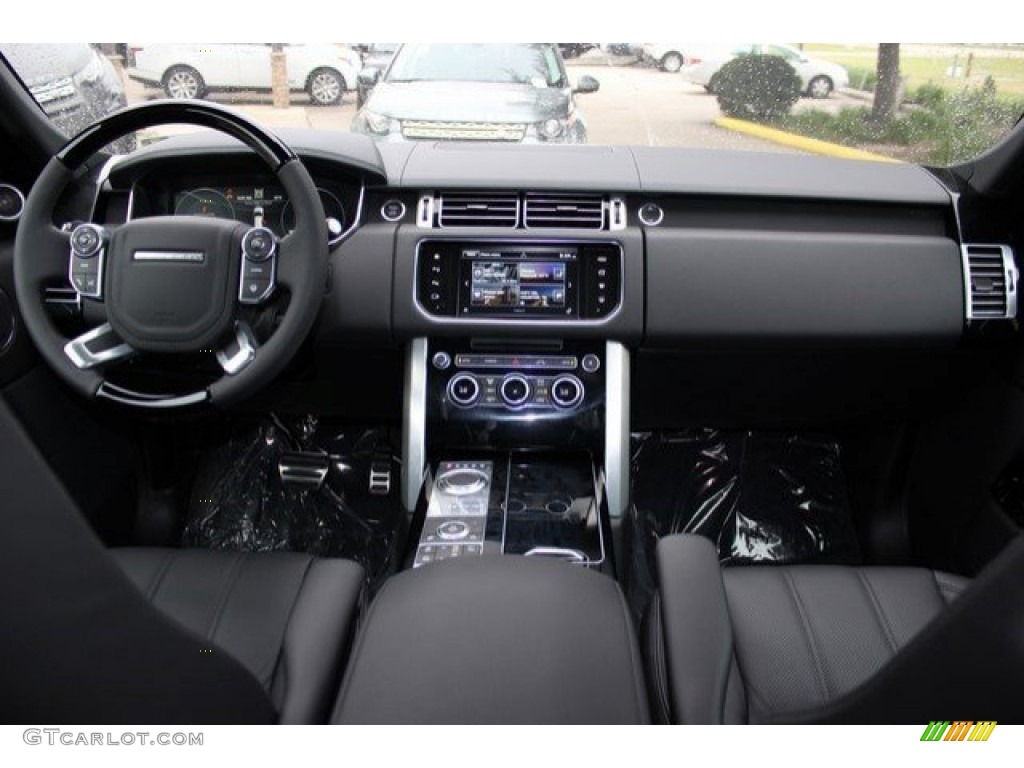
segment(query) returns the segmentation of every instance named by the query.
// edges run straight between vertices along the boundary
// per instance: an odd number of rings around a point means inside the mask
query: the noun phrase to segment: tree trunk
[[[881,123],[887,123],[893,118],[899,105],[901,85],[900,62],[900,43],[880,43],[878,47],[877,74],[872,112],[872,120]]]
[[[287,65],[287,55],[284,50],[284,44],[271,44],[272,95],[273,107],[287,109],[290,105],[290,92],[288,84]]]

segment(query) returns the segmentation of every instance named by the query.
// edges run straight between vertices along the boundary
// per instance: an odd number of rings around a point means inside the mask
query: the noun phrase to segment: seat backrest
[[[1024,677],[1024,535],[1018,535],[979,575],[967,590],[941,615],[897,653],[881,671],[852,692],[823,707],[804,713],[788,713],[778,718],[786,722],[847,723],[928,723],[933,720],[997,721],[1001,723],[1024,723],[1024,696],[1020,693]]]
[[[236,661],[156,611],[122,573],[80,515],[74,503],[4,401],[0,400],[0,658],[5,659],[0,708],[0,723],[50,722],[110,724],[270,723],[277,715],[261,684]]]

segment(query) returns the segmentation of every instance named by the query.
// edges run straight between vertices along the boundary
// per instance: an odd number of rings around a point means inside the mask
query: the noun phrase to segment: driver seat
[[[5,522],[0,535],[0,607],[3,613],[0,653],[6,660],[0,722],[87,722],[99,724],[142,724],[325,723],[338,688],[363,595],[363,570],[355,563],[292,553],[251,553],[137,548],[106,550],[80,515],[74,503],[6,405],[0,401],[0,508]]]

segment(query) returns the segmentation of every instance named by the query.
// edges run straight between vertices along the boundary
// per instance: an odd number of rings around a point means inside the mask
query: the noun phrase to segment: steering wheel
[[[328,250],[325,216],[315,183],[293,150],[275,136],[234,111],[210,103],[157,101],[126,108],[101,119],[70,140],[47,164],[27,198],[16,237],[14,263],[17,298],[25,326],[44,359],[76,392],[136,407],[170,409],[204,404],[228,405],[256,392],[285,367],[310,331],[318,313],[326,277]],[[55,205],[81,165],[108,144],[133,131],[170,123],[192,124],[219,130],[245,143],[276,176],[295,210],[295,228],[280,240],[269,229],[226,220],[187,216],[162,216],[133,220],[115,227],[86,222],[67,232],[53,226]],[[214,350],[223,374],[203,390],[181,394],[139,392],[109,382],[105,373],[135,355],[158,356]],[[101,323],[70,341],[60,333],[44,307],[45,288],[67,278]],[[244,307],[263,304],[280,288],[288,291],[291,299],[276,330],[261,346],[241,315]]]

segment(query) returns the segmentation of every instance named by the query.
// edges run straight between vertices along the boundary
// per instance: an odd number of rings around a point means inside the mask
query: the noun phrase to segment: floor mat
[[[204,455],[200,464],[183,533],[183,545],[235,551],[299,551],[321,556],[342,557],[358,561],[365,569],[372,590],[393,570],[400,553],[396,552],[405,529],[405,517],[399,498],[399,464],[388,429],[333,429],[309,418],[286,423],[275,419],[234,438]],[[282,480],[280,465],[282,458],[298,450],[314,457],[327,472],[321,487],[302,489]],[[371,465],[378,471],[376,494],[369,491]],[[390,488],[384,493],[384,475],[390,476]]]
[[[857,563],[860,557],[850,514],[837,443],[827,439],[789,434],[704,429],[679,432],[634,435],[632,460],[631,557],[630,602],[639,619],[656,587],[654,552],[659,538],[679,532],[703,535],[716,544],[721,563],[731,565],[755,563]]]

